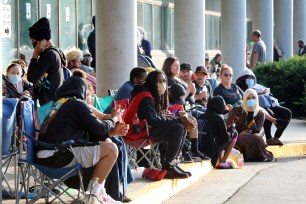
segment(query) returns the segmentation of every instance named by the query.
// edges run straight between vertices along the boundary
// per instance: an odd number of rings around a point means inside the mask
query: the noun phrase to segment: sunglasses
[[[231,77],[234,75],[231,74],[225,74],[222,76],[229,77],[227,76]]]
[[[206,74],[202,73],[197,73],[194,75],[199,76],[206,76]]]

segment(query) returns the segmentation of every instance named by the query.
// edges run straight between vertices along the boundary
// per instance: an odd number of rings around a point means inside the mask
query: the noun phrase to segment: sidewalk
[[[194,189],[198,184],[197,182],[203,181],[201,185],[207,186],[206,181],[224,176],[224,171],[213,170],[209,162],[201,162],[203,163],[183,164],[181,168],[191,171],[193,176],[187,179],[175,180],[165,179],[158,182],[153,182],[143,179],[137,180],[128,186],[128,195],[134,200],[129,204],[142,203],[155,204],[164,202],[172,196],[177,195],[182,190]],[[240,170],[236,169],[226,171],[232,175],[228,178],[216,183],[215,187],[211,187],[203,192],[203,196],[199,198],[188,197],[188,201],[180,203],[193,203],[202,203],[201,201],[204,195],[213,194],[210,202],[204,202],[207,203],[220,203],[218,202],[214,202],[217,198],[222,200],[224,195],[227,195],[235,192],[250,179],[251,176],[256,174],[263,169],[266,169],[279,163],[277,162],[273,163],[246,163],[244,168]],[[274,146],[268,148],[274,153],[276,157],[288,157],[306,155],[306,121],[292,120],[281,139],[286,144],[282,147]],[[3,200],[4,204],[15,203],[15,200]],[[45,203],[42,199],[39,203]],[[22,203],[25,203],[25,200],[21,200]],[[223,187],[219,190],[217,189],[221,186]],[[170,203],[177,203],[175,202],[169,202]],[[229,192],[226,194],[223,192]]]

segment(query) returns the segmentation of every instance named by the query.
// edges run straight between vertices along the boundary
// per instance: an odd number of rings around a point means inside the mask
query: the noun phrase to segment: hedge
[[[272,62],[264,64],[261,64],[255,67],[254,72],[257,78],[258,83],[271,88],[271,93],[281,102],[285,102],[283,106],[288,107],[293,113],[295,117],[306,117],[306,56],[302,57],[294,56],[288,60],[284,60],[277,62]]]

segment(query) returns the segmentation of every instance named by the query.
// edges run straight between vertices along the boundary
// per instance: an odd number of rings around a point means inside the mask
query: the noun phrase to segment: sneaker
[[[107,204],[122,204],[122,202],[114,200],[112,197],[107,194],[105,188],[103,188],[102,190],[101,188],[100,196],[99,194],[101,200]]]
[[[190,177],[188,175],[188,174],[180,172],[177,168],[174,168],[177,166],[171,166],[167,168],[167,173],[164,178],[173,179],[182,179]]]
[[[147,168],[145,168],[143,173],[143,177],[144,177],[150,180],[154,181],[158,181],[162,180],[167,173],[167,170],[159,170]]]
[[[263,161],[266,162],[273,162],[277,161],[277,159],[273,157],[271,158],[267,158]]]
[[[183,163],[193,163],[194,161],[190,152],[186,152],[183,156],[182,164]]]
[[[177,165],[173,166],[179,171],[183,173],[189,174],[188,175],[190,178],[192,176],[191,172],[187,171],[184,170]]]
[[[267,142],[267,143],[269,146],[278,145],[283,145],[283,143],[281,141],[277,140],[274,138],[270,138]]]
[[[198,161],[197,160],[199,157],[200,161],[209,160],[211,159],[206,155],[199,151],[195,153],[192,153],[192,158],[194,161]]]
[[[276,120],[277,120],[275,124],[276,127],[279,128],[283,128],[287,126],[289,122],[288,120],[284,120],[284,119],[277,118]]]
[[[85,194],[82,198],[75,200],[70,204],[106,204],[106,202],[103,202],[100,198],[100,197],[94,194]]]
[[[282,146],[283,144],[284,143],[280,141],[279,138],[274,137],[274,140],[278,142],[278,144]]]
[[[225,163],[219,163],[216,167],[216,169],[230,169],[233,168],[229,165],[231,164]]]
[[[136,179],[140,179],[144,176],[143,175],[145,168],[143,167],[139,167],[135,169],[131,169],[132,173],[133,176],[136,181]]]

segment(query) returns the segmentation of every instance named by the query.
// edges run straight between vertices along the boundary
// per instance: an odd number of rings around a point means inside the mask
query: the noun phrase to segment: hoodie
[[[257,80],[255,75],[251,69],[247,68],[245,68],[239,75],[238,79],[236,81],[236,85],[238,85],[242,90],[243,91],[247,90],[249,88],[247,84],[246,83],[246,78],[252,76],[250,77],[254,79],[254,86],[257,82]]]
[[[211,158],[211,162],[214,167],[216,166],[218,160],[218,156],[219,152],[223,150],[229,145],[230,139],[231,134],[227,132],[227,130],[222,113],[223,114],[226,110],[226,106],[225,102],[221,96],[216,96],[208,101],[207,110],[204,114],[200,116],[198,120],[203,120],[207,122],[203,129],[198,132],[202,132],[201,137],[203,137],[198,140],[202,141],[201,147],[200,152],[201,151]]]
[[[53,144],[58,144],[70,140],[87,142],[88,141],[100,141],[105,140],[107,136],[107,132],[116,126],[113,120],[109,119],[101,121],[97,119],[85,101],[86,95],[87,86],[85,81],[81,78],[76,76],[72,76],[65,81],[62,86],[58,89],[56,93],[57,99],[64,98],[62,97],[69,98],[66,102],[62,104],[53,117],[46,128],[45,132],[40,134],[38,139],[41,141]]]

